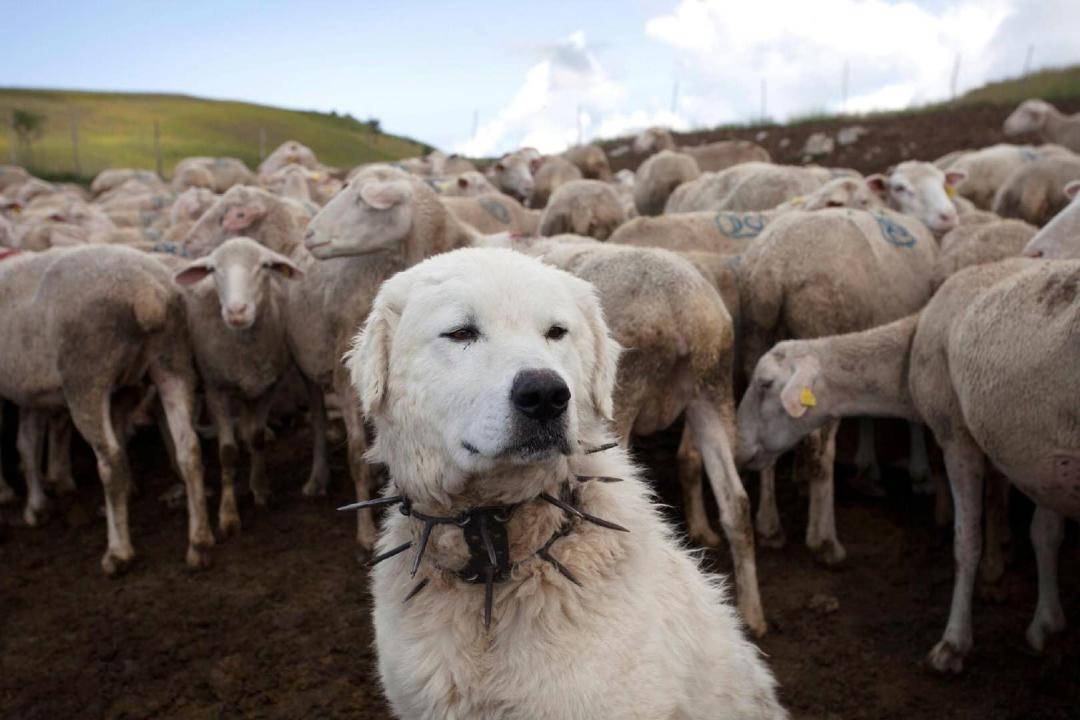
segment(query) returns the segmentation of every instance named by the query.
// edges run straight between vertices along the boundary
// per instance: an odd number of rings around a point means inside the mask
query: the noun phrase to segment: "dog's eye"
[[[446,338],[458,343],[467,343],[475,341],[479,338],[479,330],[474,326],[468,325],[449,332],[444,333],[440,336]]]
[[[563,338],[568,332],[567,328],[557,325],[552,325],[545,335],[546,339],[557,341]]]

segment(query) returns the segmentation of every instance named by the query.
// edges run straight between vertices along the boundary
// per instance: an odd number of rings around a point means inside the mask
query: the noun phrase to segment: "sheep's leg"
[[[5,505],[14,502],[17,498],[16,494],[12,488],[4,481],[2,466],[2,457],[0,457],[0,505]],[[0,400],[0,433],[2,433],[3,423],[3,402]],[[2,449],[0,449],[0,455],[2,455]]]
[[[159,393],[176,454],[176,461],[185,485],[187,498],[189,544],[186,556],[187,564],[192,567],[207,567],[210,562],[209,548],[215,543],[210,527],[206,507],[203,467],[200,448],[193,424],[192,410],[194,405],[193,390],[186,378],[159,365],[151,366],[151,377]]]
[[[216,431],[221,477],[221,497],[219,505],[219,530],[224,538],[237,534],[241,531],[241,522],[237,506],[235,487],[235,478],[239,455],[235,439],[233,423],[227,396],[207,387],[206,396],[206,407]]]
[[[871,497],[885,497],[885,492],[881,484],[882,478],[881,469],[877,459],[874,423],[873,418],[863,417],[858,420],[859,435],[855,458],[856,474],[851,484],[860,492]]]
[[[749,630],[756,636],[762,636],[767,629],[759,592],[749,498],[739,477],[734,461],[735,429],[733,419],[733,408],[723,416],[712,402],[699,398],[691,402],[687,409],[686,416],[696,445],[700,450],[710,482],[719,506],[721,523],[732,552],[736,582],[738,607]]]
[[[1031,526],[1031,540],[1035,551],[1038,571],[1038,598],[1036,611],[1033,619],[1026,632],[1027,641],[1032,648],[1040,652],[1044,650],[1047,636],[1065,630],[1066,624],[1064,612],[1061,604],[1058,583],[1058,555],[1064,532],[1064,520],[1061,515],[1041,506],[1037,505]]]
[[[241,407],[240,431],[251,460],[249,483],[257,506],[267,506],[272,498],[272,491],[267,481],[265,469],[265,449],[267,445],[267,420],[273,395],[272,391],[251,402],[245,402]]]
[[[759,506],[756,517],[756,531],[759,544],[765,547],[776,548],[782,548],[786,542],[786,538],[779,515],[775,489],[775,462],[759,472]]]
[[[987,476],[984,482],[984,541],[982,557],[979,569],[979,593],[984,599],[1003,600],[1000,584],[1005,570],[1005,527],[1007,523],[1007,511],[1005,499],[1009,489],[1008,480],[995,470],[988,468]]]
[[[71,493],[76,490],[72,474],[71,459],[71,439],[72,425],[68,413],[59,413],[50,419],[48,430],[46,479],[48,483],[56,488],[57,492],[64,494]]]
[[[828,565],[838,564],[846,558],[846,551],[838,539],[835,522],[834,491],[834,472],[835,442],[839,421],[831,421],[822,428],[807,436],[798,447],[796,466],[806,472],[809,489],[809,514],[806,535],[806,545],[820,561]]]
[[[930,475],[930,470],[925,428],[921,423],[908,422],[909,438],[908,473],[914,491],[923,494],[928,494],[934,491]]]
[[[969,437],[955,436],[945,449],[945,461],[954,500],[954,547],[956,574],[949,620],[943,637],[931,651],[928,658],[932,667],[939,671],[960,672],[963,668],[963,660],[973,645],[972,618],[972,596],[981,552],[982,534],[981,523],[985,458],[982,453]]]
[[[309,411],[312,431],[313,447],[313,458],[311,472],[308,480],[301,490],[304,496],[323,496],[327,494],[330,477],[327,437],[327,415],[323,388],[316,382],[304,377],[309,397]]]
[[[702,475],[703,471],[702,458],[694,444],[692,432],[687,422],[684,427],[677,455],[677,470],[682,492],[684,509],[687,521],[688,531],[692,539],[698,544],[713,547],[718,546],[721,541],[720,537],[710,526],[704,507]]]
[[[935,496],[934,513],[935,524],[941,528],[947,528],[952,522],[953,516],[951,491],[946,473],[939,468],[932,467],[930,472],[934,487]]]
[[[364,426],[358,403],[351,387],[341,392],[343,417],[345,421],[348,439],[348,458],[350,473],[354,483],[357,501],[362,502],[373,498],[374,486],[371,469],[364,457],[367,448]],[[373,509],[364,509],[357,512],[357,541],[363,550],[370,551],[374,546],[377,530]]]
[[[135,554],[131,543],[128,519],[128,501],[130,493],[130,469],[124,444],[113,423],[112,402],[108,392],[89,392],[84,395],[69,394],[69,408],[74,426],[90,445],[96,456],[98,473],[104,489],[108,546],[101,562],[104,572],[108,575],[114,575],[120,572],[133,561]]]
[[[38,526],[47,519],[50,502],[44,491],[41,463],[48,417],[43,411],[23,408],[20,413],[17,444],[27,484],[27,501],[24,513],[24,520],[28,526]]]

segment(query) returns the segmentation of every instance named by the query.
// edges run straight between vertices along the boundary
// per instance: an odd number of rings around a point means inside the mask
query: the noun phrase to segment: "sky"
[[[0,86],[173,92],[378,118],[385,130],[419,139],[441,149],[485,157],[525,145],[554,153],[581,140],[629,134],[652,124],[687,129],[768,118],[780,121],[807,114],[896,108],[949,98],[955,71],[957,92],[1022,72],[1031,47],[1030,69],[1080,63],[1080,0],[644,0],[549,2],[410,1],[290,2],[235,0],[164,2],[2,0]]]

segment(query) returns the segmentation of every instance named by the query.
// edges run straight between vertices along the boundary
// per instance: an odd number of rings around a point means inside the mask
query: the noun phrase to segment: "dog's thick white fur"
[[[392,494],[404,493],[418,510],[433,515],[452,515],[472,506],[522,502],[507,526],[514,568],[511,579],[496,586],[491,630],[483,624],[484,585],[464,583],[454,573],[469,557],[460,528],[437,525],[416,578],[410,578],[411,551],[384,561],[373,570],[374,618],[380,677],[387,697],[398,717],[470,720],[784,718],[773,678],[756,647],[748,642],[717,578],[703,574],[660,517],[640,473],[621,447],[586,456],[582,450],[605,442],[619,347],[610,337],[591,284],[509,250],[465,249],[437,256],[391,278],[383,286],[348,359],[352,380],[378,435],[369,458],[388,464]],[[538,441],[511,401],[511,387],[520,370],[554,370],[572,393],[568,409],[556,425],[566,441]],[[577,487],[580,508],[629,528],[626,534],[577,520],[572,533],[554,542],[550,553],[574,574],[580,588],[535,554],[562,524],[564,512],[536,498],[542,490],[556,495],[567,482]],[[376,547],[378,553],[419,538],[420,522],[391,509]],[[621,483],[579,482],[573,475],[621,477]],[[406,604],[402,600],[422,578],[430,582]]]

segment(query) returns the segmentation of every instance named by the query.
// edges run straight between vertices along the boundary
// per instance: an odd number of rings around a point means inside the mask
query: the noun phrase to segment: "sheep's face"
[[[534,189],[534,183],[531,160],[520,154],[506,156],[493,166],[490,171],[490,179],[499,190],[515,198],[524,203],[531,197]]]
[[[315,257],[322,259],[400,249],[412,228],[414,188],[410,180],[361,176],[348,185],[325,206],[309,223],[305,236],[305,245]]]
[[[875,175],[867,178],[867,185],[874,191],[894,210],[917,218],[936,235],[942,235],[958,225],[958,211],[952,200],[957,187],[968,175],[961,171],[944,172],[930,163],[909,160],[897,166],[887,176]]]
[[[836,178],[815,192],[807,196],[803,208],[809,211],[827,208],[842,207],[861,209],[865,210],[881,205],[881,200],[873,191],[868,184],[860,179],[848,178]]]
[[[175,281],[181,285],[193,285],[212,276],[223,322],[230,328],[236,330],[246,330],[256,322],[258,310],[266,306],[274,276],[293,280],[303,274],[291,261],[246,237],[237,237],[229,240],[214,250],[212,254],[191,263],[176,274]]]
[[[650,154],[665,149],[672,149],[674,146],[674,142],[670,134],[664,128],[653,128],[647,129],[634,138],[632,146],[635,153],[642,154]]]
[[[1039,100],[1027,100],[1020,105],[1006,120],[1003,127],[1005,134],[1011,136],[1040,130],[1044,126],[1050,110],[1049,104]]]
[[[739,406],[737,415],[738,439],[737,464],[755,470],[761,470],[773,463],[778,456],[795,446],[801,438],[824,424],[830,418],[819,403],[819,397],[825,394],[817,358],[799,347],[798,343],[785,342],[778,345],[759,361],[747,390]]]

